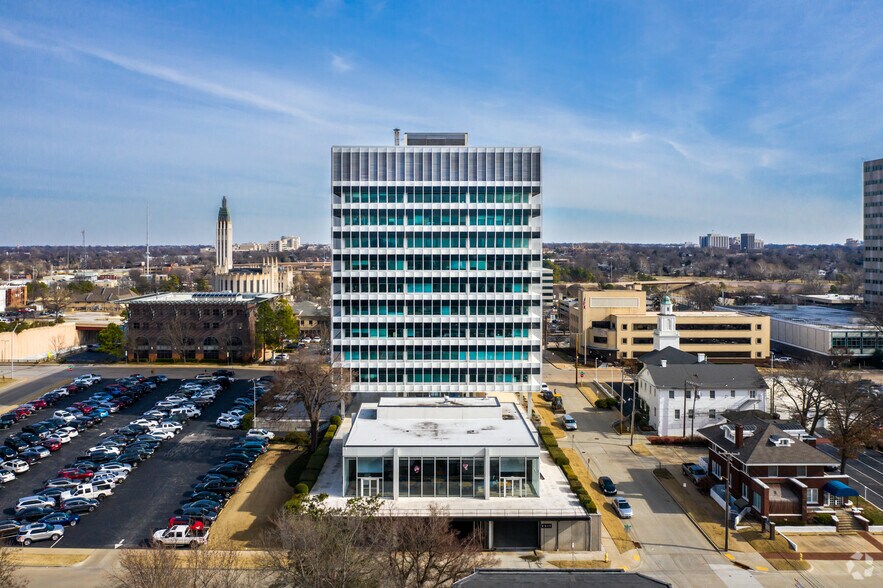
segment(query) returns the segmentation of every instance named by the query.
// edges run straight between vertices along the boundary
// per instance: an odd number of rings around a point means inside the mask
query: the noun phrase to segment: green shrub
[[[580,504],[590,513],[597,513],[597,508],[593,501],[588,496],[584,498],[580,498]]]
[[[578,480],[574,480],[569,482],[571,490],[575,493],[584,492],[588,493],[582,483]]]
[[[242,417],[240,428],[247,431],[253,427],[254,417],[254,412],[248,412]]]
[[[568,481],[574,480],[578,480],[578,478],[570,464],[562,466],[562,468]]]
[[[336,427],[340,426],[342,422],[342,418],[338,415],[332,415],[329,420],[330,424]]]
[[[600,398],[595,402],[595,406],[600,409],[608,410],[618,406],[618,401],[613,398]]]
[[[289,500],[285,502],[284,507],[286,511],[297,511],[300,507],[306,494],[299,494],[295,493]]]
[[[306,466],[310,458],[310,454],[305,452],[300,455],[286,468],[284,476],[287,483],[293,488],[299,483],[302,472],[306,469]]]
[[[317,480],[319,472],[318,470],[306,469],[301,475],[299,484],[304,484],[311,488]]]
[[[552,435],[552,431],[550,427],[546,426],[540,426],[536,428],[540,436]]]
[[[307,463],[307,470],[321,470],[327,458],[327,454],[323,455],[317,452],[312,455]]]
[[[553,435],[550,433],[546,435],[541,435],[541,438],[545,446],[549,449],[558,447],[557,441]]]
[[[826,513],[822,513],[814,515],[813,520],[814,524],[819,525],[834,525],[833,515]]]
[[[308,494],[310,489],[306,484],[302,483],[298,483],[294,488],[294,493],[300,495],[304,495]]]
[[[328,428],[323,436],[322,441],[330,442],[333,438],[336,433],[337,426],[332,424]]]
[[[559,448],[550,448],[549,453],[556,465],[561,466],[565,466],[570,464],[569,460],[562,450]]]
[[[300,446],[306,446],[309,442],[309,433],[302,431],[288,432],[284,437],[278,436],[271,441],[271,443],[276,442],[283,442],[293,444]]]

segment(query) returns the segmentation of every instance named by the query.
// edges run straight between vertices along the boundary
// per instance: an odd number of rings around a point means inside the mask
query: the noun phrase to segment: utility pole
[[[630,378],[632,382],[632,400],[630,426],[630,438],[629,447],[633,446],[634,442],[635,415],[636,411],[636,389],[637,383],[630,373]]]
[[[82,243],[82,270],[85,271],[87,263],[87,258],[85,240],[85,236],[86,232],[84,228],[82,231],[81,229]]]
[[[686,440],[686,431],[687,409],[687,404],[688,384],[689,380],[685,380],[684,385],[683,414],[682,412],[683,424],[683,430],[682,437]]]
[[[578,359],[579,333],[577,333],[577,338],[574,356],[574,365],[575,385],[578,386],[579,384],[579,364]]]
[[[146,268],[146,273],[149,278],[150,275],[150,260],[149,237],[149,200],[146,206]]]
[[[625,371],[625,367],[622,367],[620,372],[621,374],[621,382],[619,394],[619,407],[620,417],[618,427],[618,433],[621,434],[622,432],[622,425],[624,418],[623,414],[624,396],[624,387]]]
[[[730,507],[730,485],[731,463],[731,453],[725,453],[726,461],[725,493],[724,521],[725,537],[724,549],[725,553],[729,551],[729,529]]]

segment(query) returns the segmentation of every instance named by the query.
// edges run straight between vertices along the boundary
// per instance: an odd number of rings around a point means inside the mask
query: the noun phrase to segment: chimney
[[[395,147],[400,145],[400,129],[395,127],[394,132],[394,143]]]
[[[738,449],[742,449],[744,442],[744,428],[742,424],[737,424],[735,428],[735,447]]]
[[[666,368],[667,366],[667,360],[665,359],[661,359],[660,362],[662,368]]]

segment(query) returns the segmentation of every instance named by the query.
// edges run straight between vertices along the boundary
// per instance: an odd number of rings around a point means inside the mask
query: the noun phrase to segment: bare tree
[[[57,333],[50,336],[49,343],[51,348],[53,352],[56,357],[64,350],[66,349],[67,345],[66,346],[67,339],[63,333]]]
[[[783,378],[779,386],[791,414],[811,435],[815,434],[819,422],[825,412],[825,390],[834,380],[833,374],[821,360],[813,360],[799,367],[789,375]]]
[[[878,436],[883,416],[883,397],[869,386],[868,382],[847,376],[838,378],[824,389],[824,398],[832,444],[839,450],[841,459],[840,473],[845,475],[847,460],[855,458]]]
[[[343,399],[349,388],[351,376],[348,371],[339,369],[335,370],[325,357],[309,349],[303,349],[294,353],[289,361],[279,373],[274,386],[274,395],[292,394],[295,402],[302,404],[310,424],[310,449],[315,450],[319,440],[319,426],[323,409],[338,403]]]
[[[190,331],[187,327],[185,321],[186,317],[180,316],[176,316],[164,322],[162,328],[163,335],[170,340],[173,354],[177,353],[181,359],[186,363],[187,359],[187,351],[188,347],[192,347],[194,343],[190,336]]]
[[[13,559],[13,552],[8,548],[0,545],[0,586],[7,588],[23,588],[28,585],[28,581],[19,576],[19,566]]]
[[[720,288],[710,283],[693,285],[686,293],[687,300],[698,310],[711,310],[718,302],[718,298],[720,295]]]
[[[246,585],[246,574],[239,564],[239,553],[229,549],[211,549],[204,547],[179,552],[175,549],[158,544],[151,544],[147,549],[133,548],[124,549],[120,551],[119,566],[108,572],[108,586],[115,588],[233,588]]]
[[[324,503],[324,497],[310,496],[293,512],[281,512],[273,522],[272,529],[265,538],[267,548],[261,563],[268,575],[269,586],[316,588],[367,588],[384,586],[384,561],[377,556],[376,543],[385,540],[383,533],[377,532],[379,501],[376,497],[351,499],[343,508],[329,508]]]
[[[474,533],[465,538],[459,538],[451,527],[451,520],[444,511],[432,504],[426,517],[406,517],[390,516],[385,521],[385,535],[389,540],[386,551],[386,560],[389,580],[388,585],[400,588],[438,588],[452,585],[456,581],[468,575],[480,567],[494,567],[497,563],[496,558],[482,551],[482,542],[480,534]]]
[[[71,302],[71,292],[65,287],[56,282],[51,286],[47,290],[43,297],[44,307],[50,312],[56,314],[64,311]]]

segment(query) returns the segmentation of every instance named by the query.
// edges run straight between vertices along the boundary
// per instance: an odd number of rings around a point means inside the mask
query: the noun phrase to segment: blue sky
[[[127,2],[0,2],[0,215],[0,245],[77,243],[84,228],[89,243],[143,244],[145,202],[150,201],[152,243],[210,243],[220,196],[229,196],[237,242],[300,234],[306,242],[329,242],[329,166],[331,145],[392,144],[392,127],[416,131],[468,131],[474,145],[541,145],[544,150],[545,241],[683,242],[706,232],[752,232],[771,243],[836,243],[861,234],[861,160],[883,157],[883,38],[879,30],[883,9],[879,2],[478,2]]]

